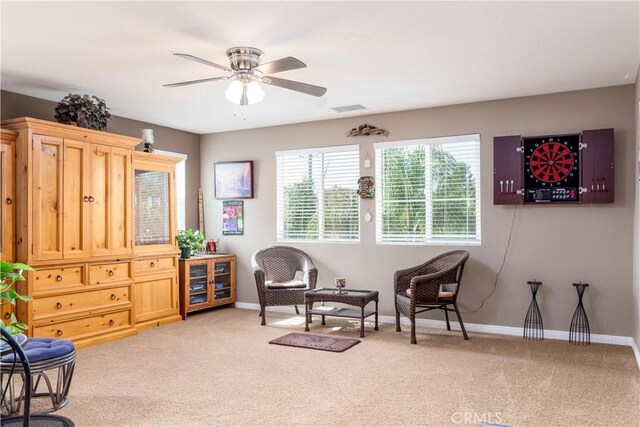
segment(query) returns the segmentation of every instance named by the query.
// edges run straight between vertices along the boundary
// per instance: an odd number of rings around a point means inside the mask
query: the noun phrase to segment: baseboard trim
[[[640,351],[637,344],[634,339],[631,339],[631,346],[634,352],[635,357],[639,368],[640,368]]]
[[[468,332],[474,332],[516,336],[522,336],[523,331],[522,328],[497,325],[477,324],[465,322],[465,327]],[[632,347],[640,368],[640,354],[636,345],[632,337],[597,334],[591,334],[591,343],[597,343],[619,345]],[[417,319],[416,326],[438,329],[446,329],[446,321],[426,319]],[[543,336],[547,339],[561,340],[568,341],[569,337],[569,331],[545,330]],[[274,306],[267,308],[268,312],[295,314],[295,308],[292,306]],[[236,308],[255,310],[260,310],[260,304],[240,302],[236,302]],[[395,324],[395,317],[391,316],[379,316],[379,322],[386,324]],[[450,326],[454,330],[460,330],[458,322],[452,321]],[[401,316],[401,325],[410,325],[409,319]],[[304,305],[299,306],[301,314],[303,313]]]

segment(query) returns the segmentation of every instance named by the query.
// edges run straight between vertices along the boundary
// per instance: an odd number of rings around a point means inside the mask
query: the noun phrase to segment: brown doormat
[[[359,343],[361,340],[355,339],[341,338],[321,335],[317,335],[301,333],[291,333],[270,341],[269,344],[274,344],[297,347],[336,352],[342,352]]]

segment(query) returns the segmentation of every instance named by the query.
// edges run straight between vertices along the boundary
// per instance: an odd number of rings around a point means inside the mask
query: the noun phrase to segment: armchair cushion
[[[453,299],[454,294],[453,292],[443,291],[442,288],[443,284],[438,294],[438,299],[443,300],[449,300]],[[411,288],[410,288],[406,290],[406,295],[410,298],[412,294],[411,292]]]
[[[270,281],[266,281],[265,284],[268,289],[279,289],[302,288],[306,288],[307,284],[302,281],[298,280],[293,280],[289,281],[279,282]]]

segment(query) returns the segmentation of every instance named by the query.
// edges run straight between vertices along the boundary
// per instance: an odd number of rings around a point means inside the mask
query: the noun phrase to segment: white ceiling
[[[496,99],[634,83],[640,60],[640,10],[638,2],[297,2],[42,2],[1,2],[1,87],[5,90],[56,101],[70,92],[94,94],[106,100],[112,114],[198,133],[207,133]],[[163,88],[161,84],[225,75],[222,71],[173,56],[173,52],[188,53],[228,66],[225,52],[230,46],[254,46],[265,51],[265,62],[292,55],[306,63],[308,68],[276,74],[280,77],[328,87],[327,95],[318,98],[275,87],[265,87],[266,97],[262,103],[246,107],[246,121],[241,109],[223,98],[228,82],[215,82],[176,88]],[[367,110],[338,114],[329,108],[362,103]]]

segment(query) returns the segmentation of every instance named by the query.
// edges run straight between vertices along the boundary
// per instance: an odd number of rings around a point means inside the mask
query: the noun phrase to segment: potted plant
[[[108,120],[111,116],[104,100],[94,96],[74,94],[68,94],[55,106],[55,118],[58,122],[68,124],[73,124],[83,128],[102,130],[106,128]]]
[[[21,272],[26,271],[35,271],[31,267],[25,264],[17,263],[12,263],[5,261],[0,261],[0,301],[2,305],[7,304],[16,305],[16,299],[26,302],[31,300],[31,297],[19,294],[16,290],[16,283],[25,279]],[[8,322],[0,321],[0,326],[12,334],[19,334],[27,329],[27,325],[18,321],[13,312]]]
[[[179,230],[176,239],[178,245],[181,250],[181,258],[186,259],[190,258],[192,250],[199,250],[203,248],[204,242],[204,235],[199,232],[200,231],[186,230]]]

